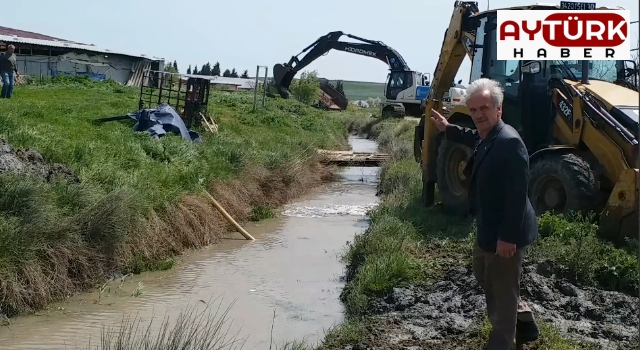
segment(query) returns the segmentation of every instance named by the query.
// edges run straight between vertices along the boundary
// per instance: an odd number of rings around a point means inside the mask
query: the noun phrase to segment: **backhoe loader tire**
[[[530,165],[529,195],[533,208],[538,216],[550,210],[552,214],[562,214],[566,215],[572,212],[580,212],[584,214],[593,209],[598,201],[598,186],[591,168],[585,160],[574,154],[562,154],[558,153],[544,156]]]
[[[469,201],[467,187],[465,180],[461,174],[465,164],[473,153],[473,149],[458,143],[451,142],[443,138],[439,147],[436,163],[436,167],[438,193],[446,210],[459,215],[465,215],[469,213]],[[455,124],[469,128],[475,128],[472,122],[463,122]]]

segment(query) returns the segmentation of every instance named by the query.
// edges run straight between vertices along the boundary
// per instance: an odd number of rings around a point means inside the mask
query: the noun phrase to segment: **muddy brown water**
[[[325,330],[343,320],[343,309],[338,297],[343,284],[340,280],[344,266],[339,259],[348,241],[367,228],[366,211],[377,204],[376,187],[379,168],[346,167],[341,170],[341,181],[329,185],[281,209],[281,216],[244,227],[257,239],[253,242],[244,241],[239,234],[234,234],[220,243],[205,249],[185,254],[171,270],[144,273],[111,281],[103,291],[96,290],[72,297],[35,314],[12,318],[9,326],[0,326],[0,348],[4,350],[19,349],[80,349],[98,345],[104,327],[118,327],[125,316],[138,317],[144,327],[150,322],[158,325],[166,315],[173,321],[181,311],[193,306],[202,311],[206,302],[212,302],[212,308],[230,308],[227,315],[229,332],[244,343],[243,349],[269,349],[270,343],[279,346],[285,341],[302,340],[314,343],[323,338]],[[376,142],[351,136],[350,143],[355,151],[377,151]]]

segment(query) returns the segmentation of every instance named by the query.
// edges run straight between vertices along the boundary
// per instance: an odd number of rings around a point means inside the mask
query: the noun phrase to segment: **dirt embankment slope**
[[[44,159],[40,153],[32,149],[16,149],[9,144],[6,140],[0,138],[0,174],[10,173],[13,174],[27,174],[34,175],[46,181],[51,181],[57,179],[63,179],[75,183],[79,182],[79,179],[65,166],[61,164],[48,164]]]
[[[371,227],[349,244],[345,257],[347,284],[341,296],[349,316],[347,322],[333,330],[326,337],[321,349],[481,349],[485,344],[489,328],[485,315],[484,296],[471,272],[471,255],[474,238],[474,229],[472,220],[448,216],[439,208],[422,209],[420,197],[421,177],[419,166],[413,159],[411,150],[414,121],[377,121],[359,119],[350,124],[353,131],[364,131],[378,140],[384,150],[394,155],[394,159],[383,169],[380,181],[381,205],[370,213]],[[540,238],[531,248],[526,261],[522,287],[522,297],[531,303],[542,328],[541,338],[534,343],[526,345],[524,349],[638,349],[638,285],[637,244],[633,242],[627,247],[617,248],[597,238],[595,225],[584,221],[570,221],[546,215],[540,218]]]
[[[94,286],[115,272],[134,272],[171,267],[175,256],[185,251],[214,243],[230,229],[228,224],[202,193],[200,185],[208,190],[238,222],[271,216],[270,210],[333,178],[331,171],[320,164],[315,156],[315,148],[348,148],[343,120],[292,101],[269,99],[265,109],[251,112],[252,95],[213,92],[209,106],[221,132],[215,135],[199,130],[204,140],[202,145],[186,143],[179,137],[168,136],[157,142],[144,133],[133,133],[129,122],[111,122],[96,126],[92,121],[97,118],[121,115],[134,110],[137,103],[137,91],[103,85],[85,88],[56,86],[45,89],[20,89],[15,98],[4,103],[0,131],[0,264],[0,313],[10,316],[44,307],[49,303]]]

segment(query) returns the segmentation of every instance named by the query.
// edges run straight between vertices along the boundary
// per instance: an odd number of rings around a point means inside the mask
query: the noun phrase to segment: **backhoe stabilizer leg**
[[[423,203],[425,207],[430,207],[434,205],[435,201],[435,182],[428,182],[424,184],[423,193]]]
[[[434,124],[426,119],[430,117],[430,109],[435,107],[435,101],[428,101],[425,112],[424,131],[424,135],[422,139],[421,165],[422,169],[422,182],[423,186],[422,193],[422,201],[424,206],[429,207],[434,205],[435,201],[436,167],[435,161],[437,154],[437,134],[438,132]]]
[[[423,183],[422,194],[422,202],[425,207],[430,207],[434,205],[435,201],[435,188],[436,182],[428,180],[427,172],[423,170],[423,178],[422,185]]]

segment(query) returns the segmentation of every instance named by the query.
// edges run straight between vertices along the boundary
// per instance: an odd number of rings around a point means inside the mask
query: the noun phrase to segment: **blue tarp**
[[[185,139],[193,142],[202,143],[199,134],[194,131],[188,130],[182,119],[176,111],[171,106],[166,103],[162,103],[154,109],[145,109],[127,115],[138,122],[133,127],[133,131],[147,131],[153,137],[162,137],[168,132],[179,134]]]

